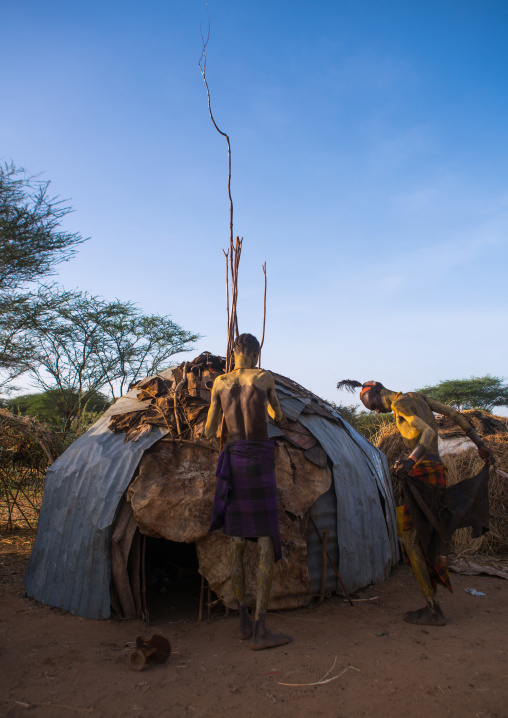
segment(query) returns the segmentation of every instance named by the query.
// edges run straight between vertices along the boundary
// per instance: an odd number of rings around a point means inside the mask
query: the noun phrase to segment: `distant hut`
[[[448,454],[456,454],[476,448],[473,442],[467,437],[465,433],[451,418],[439,415],[436,417],[439,430],[439,451],[441,456],[445,456]],[[488,437],[499,434],[506,434],[508,430],[508,418],[493,415],[483,410],[474,409],[476,410],[466,410],[462,412],[471,425],[477,432],[480,436],[488,441]]]
[[[168,581],[165,573],[197,570],[227,607],[236,607],[229,569],[229,539],[221,532],[208,533],[212,507],[219,442],[204,440],[203,435],[213,381],[225,366],[222,359],[205,352],[193,360],[138,383],[126,396],[118,400],[85,435],[76,440],[48,470],[37,535],[25,578],[26,592],[36,600],[85,617],[106,619],[113,615],[136,617],[145,614],[146,583]],[[342,591],[330,562],[323,577],[322,530],[328,531],[327,544],[330,557],[348,591],[385,580],[397,558],[396,525],[392,487],[385,455],[351,427],[331,406],[291,380],[274,373],[277,394],[288,421],[288,429],[269,421],[269,435],[277,440],[276,473],[283,559],[276,564],[269,609],[287,609],[305,605],[324,587],[326,593]],[[248,572],[248,601],[253,605],[255,592],[253,579],[257,557],[255,544],[249,541],[245,557],[252,570]]]

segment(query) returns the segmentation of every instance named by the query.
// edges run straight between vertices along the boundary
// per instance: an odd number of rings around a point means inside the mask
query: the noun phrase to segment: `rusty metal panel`
[[[136,442],[124,443],[125,435],[112,433],[108,428],[110,416],[106,414],[85,434],[75,441],[49,469],[46,478],[44,497],[39,518],[37,535],[23,583],[29,596],[48,605],[62,608],[83,617],[104,619],[110,617],[110,540],[112,527],[121,497],[128,486],[144,452],[167,432],[157,427]],[[114,406],[121,405],[121,398]]]

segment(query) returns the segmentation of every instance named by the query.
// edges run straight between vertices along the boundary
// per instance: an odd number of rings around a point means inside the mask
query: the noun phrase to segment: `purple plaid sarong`
[[[275,478],[275,445],[273,439],[263,441],[240,441],[228,442],[219,456],[216,472],[217,480],[212,513],[212,519],[209,532],[224,527],[225,535],[252,538],[263,536],[271,536],[274,544],[275,563],[282,557],[280,540],[276,483]]]

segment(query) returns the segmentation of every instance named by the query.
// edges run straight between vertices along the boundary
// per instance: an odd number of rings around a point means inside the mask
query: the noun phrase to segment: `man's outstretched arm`
[[[464,430],[468,438],[477,446],[480,457],[487,463],[493,463],[494,459],[492,450],[485,444],[476,431],[462,414],[450,406],[440,403],[427,397],[425,397],[428,404],[432,411],[449,417],[462,429]]]

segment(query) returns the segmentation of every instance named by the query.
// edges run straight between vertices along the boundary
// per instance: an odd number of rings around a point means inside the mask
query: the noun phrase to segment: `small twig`
[[[332,671],[336,664],[337,659],[337,655],[332,666],[324,675],[320,680],[319,682],[323,681],[329,674]]]
[[[178,394],[180,390],[187,381],[187,366],[188,362],[185,362],[183,372],[183,377],[179,384],[176,386],[174,396],[174,411],[177,429],[177,434],[180,435],[181,433],[181,428],[178,413]]]
[[[192,426],[189,420],[184,406],[183,405],[180,407],[186,422],[190,431],[191,438],[195,436],[194,431]]]
[[[342,672],[331,678],[323,680],[317,682],[303,683],[292,683],[278,682],[278,685],[291,686],[296,687],[301,686],[305,687],[306,686],[314,686],[323,685],[333,681],[342,676],[349,669],[348,665]]]

